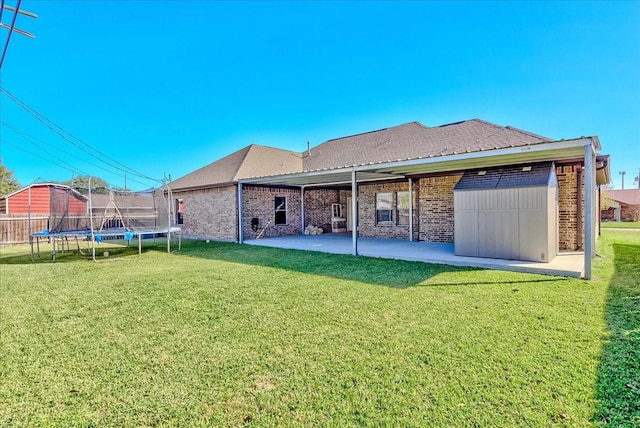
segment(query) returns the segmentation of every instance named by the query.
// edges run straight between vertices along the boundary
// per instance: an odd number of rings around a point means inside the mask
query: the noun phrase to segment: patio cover
[[[302,189],[332,185],[351,185],[353,195],[357,194],[358,183],[381,180],[402,179],[425,174],[466,170],[464,169],[502,166],[544,161],[583,161],[585,171],[585,220],[584,224],[585,242],[585,279],[591,279],[591,261],[595,254],[595,229],[597,210],[595,193],[596,185],[608,183],[610,175],[607,155],[596,158],[596,152],[602,148],[597,136],[566,140],[549,141],[529,144],[522,146],[473,151],[421,158],[417,158],[310,171],[288,174],[242,179],[238,181],[239,243],[243,241],[242,220],[242,185],[261,185],[277,187],[298,187]],[[357,231],[358,217],[356,213],[353,217],[352,232],[353,254],[358,255],[358,235]],[[357,199],[352,197],[352,212],[357,213]]]

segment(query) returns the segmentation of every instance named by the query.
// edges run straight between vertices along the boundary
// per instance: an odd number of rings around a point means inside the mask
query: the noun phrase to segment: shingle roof
[[[114,202],[119,209],[130,208],[134,209],[143,208],[154,208],[154,201],[153,194],[137,194],[133,193],[131,194],[115,192],[113,196]],[[91,196],[92,208],[94,210],[99,209],[103,209],[108,206],[111,200],[111,195],[108,193],[104,194],[96,193]]]
[[[640,189],[627,189],[623,190],[606,190],[606,196],[611,199],[616,201],[630,205],[640,205]]]
[[[552,141],[552,139],[517,129],[509,126],[504,127],[478,119],[473,119],[435,127],[427,127],[418,122],[413,122],[356,135],[330,140],[311,149],[310,153],[303,156],[305,171],[413,159],[424,157],[520,146]]]
[[[425,157],[529,145],[552,141],[551,139],[508,126],[504,127],[478,119],[464,121],[433,127],[427,127],[418,122],[411,122],[397,126],[345,137],[329,140],[311,149],[307,152],[300,153],[252,144],[172,182],[169,186],[174,190],[181,190],[229,185],[241,179],[279,175],[368,164],[372,164]]]
[[[466,171],[455,186],[454,190],[472,190],[491,189],[545,186],[549,184],[550,178],[552,171],[552,162],[543,162],[538,164],[529,165],[530,170],[524,172],[523,167],[527,167],[527,165],[521,165],[517,167],[504,167],[498,168]],[[485,175],[479,175],[480,171],[484,171]]]
[[[236,182],[240,179],[252,177],[293,173],[302,171],[302,159],[300,153],[258,145],[252,144],[217,161],[205,166],[170,183],[171,189],[176,190],[226,185]]]

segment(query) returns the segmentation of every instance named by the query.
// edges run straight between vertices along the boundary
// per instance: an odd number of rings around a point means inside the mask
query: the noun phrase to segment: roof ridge
[[[528,131],[508,125],[504,128],[511,130],[527,135],[546,140],[550,141],[553,140],[553,139]]]
[[[500,130],[509,130],[521,133],[521,134],[541,139],[547,141],[554,141],[551,138],[544,136],[528,131],[515,127],[509,125],[505,126],[500,125],[483,119],[477,118],[470,119],[448,124],[441,125],[438,127],[442,127],[459,124],[467,122],[475,122],[490,126],[496,128]]]
[[[398,125],[392,126],[387,127],[375,130],[364,132],[354,134],[335,138],[324,141],[326,142],[335,141],[353,137],[365,135],[385,131],[403,126],[412,124],[416,124],[427,129],[429,128],[417,121],[412,121],[410,122],[406,122]]]
[[[232,176],[232,181],[234,182],[238,181],[238,177],[240,170],[244,164],[245,160],[246,160],[248,155],[254,146],[258,145],[254,143],[251,143],[251,144],[240,150],[242,150],[246,149],[246,150],[242,158],[238,163],[236,168]]]
[[[302,152],[295,151],[281,148],[270,146],[265,145],[261,144],[252,143],[250,146],[254,146],[267,149],[280,151],[287,152],[299,155],[301,155]]]

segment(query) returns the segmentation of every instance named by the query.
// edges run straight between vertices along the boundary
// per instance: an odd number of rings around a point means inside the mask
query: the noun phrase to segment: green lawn
[[[592,281],[276,249],[230,244],[187,241],[179,253],[167,255],[162,246],[146,248],[140,259],[136,249],[110,248],[110,256],[94,263],[75,253],[61,254],[55,264],[45,257],[32,264],[26,247],[0,248],[0,426],[116,427],[129,426],[470,426],[640,426],[640,235],[606,230],[600,242]]]
[[[615,228],[636,229],[640,229],[640,222],[601,222],[601,225],[603,229]]]

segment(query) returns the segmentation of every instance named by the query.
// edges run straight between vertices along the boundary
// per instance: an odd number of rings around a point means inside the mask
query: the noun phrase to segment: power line
[[[65,168],[72,172],[76,172],[87,176],[92,175],[84,172],[75,166],[69,163],[65,160],[52,153],[41,145],[36,140],[43,144],[47,144],[46,142],[6,123],[0,120],[0,124],[8,128],[25,140],[30,143],[43,152],[55,159],[67,165],[70,168]],[[66,151],[59,150],[66,154],[92,166],[100,169],[110,174],[115,174],[114,172],[92,162],[90,162]],[[1,140],[23,151],[45,160],[59,167],[60,165],[50,161],[50,159],[39,156],[25,150],[5,140]],[[146,186],[149,184],[133,179],[129,180],[141,185]]]
[[[43,115],[38,112],[16,97],[3,87],[0,87],[0,93],[2,93],[49,129],[71,144],[85,153],[105,164],[113,168],[125,173],[131,174],[138,177],[155,182],[161,182],[162,180],[148,176],[137,171],[112,158],[86,142],[72,134]],[[99,154],[102,158],[81,146],[81,144]],[[111,163],[104,160],[104,158],[108,159]]]
[[[57,163],[52,161],[52,160],[38,154],[32,152],[18,145],[4,139],[0,139],[3,144],[7,144],[23,152],[35,157],[46,161],[54,165],[69,171],[73,173],[78,172],[84,175],[89,175],[72,166],[74,168],[70,168],[67,166],[61,165]]]
[[[34,38],[34,35],[25,31],[19,29],[15,27],[16,22],[18,14],[20,14],[36,19],[38,16],[32,13],[21,10],[20,9],[21,0],[17,0],[17,3],[15,8],[5,5],[5,1],[1,0],[0,7],[0,21],[2,17],[2,11],[6,9],[13,12],[13,16],[10,26],[0,22],[0,27],[7,29],[8,31],[7,37],[0,58],[0,69],[1,69],[8,49],[12,34],[15,32],[22,35],[27,37]]]
[[[55,158],[60,159],[56,155],[51,153],[37,142],[44,144],[48,144],[48,143],[21,130],[5,122],[0,120],[0,124],[8,128],[25,140],[51,156]],[[90,165],[94,167],[98,168],[111,174],[114,174],[114,172],[103,167],[95,163],[91,162],[76,155],[67,151],[60,149],[55,149],[60,152],[61,152]],[[71,166],[75,168],[72,164]]]

